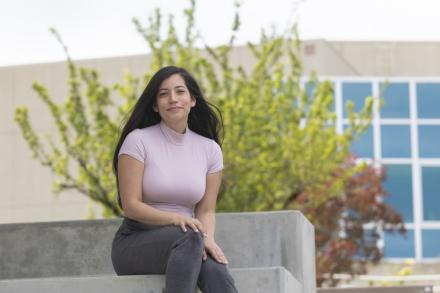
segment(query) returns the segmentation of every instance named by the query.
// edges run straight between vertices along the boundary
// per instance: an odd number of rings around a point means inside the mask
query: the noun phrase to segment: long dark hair
[[[179,74],[183,78],[191,96],[196,99],[196,105],[191,108],[188,118],[188,128],[197,133],[205,137],[215,140],[221,147],[221,142],[219,138],[220,131],[224,130],[221,113],[216,106],[206,101],[197,82],[189,72],[182,68],[174,66],[167,66],[162,68],[157,72],[153,76],[133,108],[129,117],[123,128],[114,152],[113,159],[113,171],[115,175],[118,195],[118,204],[122,209],[118,180],[118,153],[125,139],[129,133],[135,129],[139,129],[154,125],[162,121],[159,113],[154,111],[152,106],[156,104],[156,99],[160,85],[166,79],[175,74]],[[214,108],[218,114],[213,110]]]

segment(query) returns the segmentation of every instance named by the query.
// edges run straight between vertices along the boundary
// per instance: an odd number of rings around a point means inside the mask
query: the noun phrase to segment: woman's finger
[[[183,232],[187,232],[186,226],[185,223],[180,223],[180,226]]]
[[[217,254],[219,259],[223,262],[224,260],[224,255],[222,253],[218,252],[218,254]]]
[[[220,259],[219,259],[217,254],[213,252],[210,253],[210,254],[215,261],[220,262],[221,262]]]
[[[189,225],[195,232],[199,232],[199,231],[194,223],[189,223]]]
[[[219,254],[217,250],[214,250],[214,254],[213,252],[214,257],[217,262],[222,263],[221,255]]]
[[[199,231],[203,233],[205,232],[204,229],[203,225],[198,219],[194,218],[193,221],[194,225],[198,228]]]
[[[195,224],[197,226],[198,230],[204,234],[206,234],[206,233],[203,226],[200,221],[196,221]]]
[[[207,259],[207,254],[205,248],[203,251],[203,258],[202,258],[205,262]]]
[[[220,261],[220,262],[224,263],[228,263],[227,262],[226,258],[224,254],[221,250],[217,250],[217,254],[218,258]]]
[[[221,257],[221,255],[217,254],[216,253],[216,258],[219,263],[222,263],[223,261]]]

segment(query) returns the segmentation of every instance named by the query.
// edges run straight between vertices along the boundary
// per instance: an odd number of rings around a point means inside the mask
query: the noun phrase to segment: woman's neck
[[[167,127],[173,130],[178,133],[183,134],[186,132],[187,125],[187,121],[178,121],[174,122],[166,121],[163,120]]]

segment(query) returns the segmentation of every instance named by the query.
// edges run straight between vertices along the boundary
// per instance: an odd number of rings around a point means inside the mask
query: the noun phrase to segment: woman
[[[214,240],[215,220],[215,207],[222,176],[223,163],[218,134],[221,122],[204,98],[196,81],[185,69],[169,66],[161,69],[153,76],[134,108],[123,130],[114,154],[113,163],[118,189],[118,200],[125,216],[122,224],[114,238],[112,246],[112,262],[117,275],[150,274],[166,274],[165,293],[193,293],[197,285],[204,292],[237,292],[232,278],[227,268],[227,258]]]

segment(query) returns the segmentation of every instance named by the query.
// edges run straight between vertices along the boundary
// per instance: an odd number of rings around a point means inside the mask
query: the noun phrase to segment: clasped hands
[[[197,218],[193,218],[179,215],[173,220],[173,225],[181,227],[182,231],[187,232],[187,226],[194,230],[196,232],[202,233],[204,241],[203,261],[207,261],[207,254],[209,253],[213,259],[220,263],[225,264],[229,264],[222,250],[216,243],[212,236],[208,235],[203,225]]]

